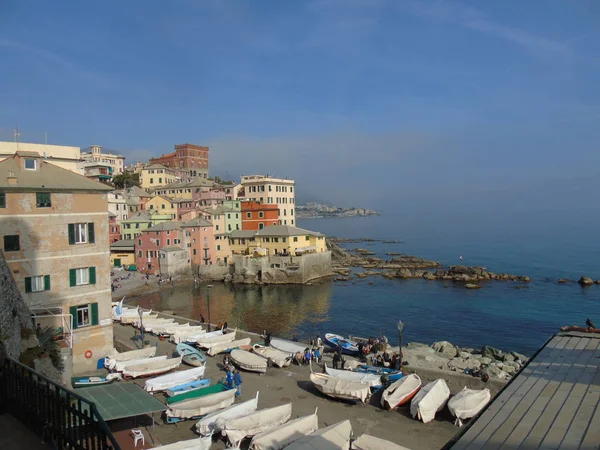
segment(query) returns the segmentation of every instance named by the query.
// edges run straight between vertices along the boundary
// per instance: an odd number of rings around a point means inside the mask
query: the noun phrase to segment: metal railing
[[[95,404],[11,358],[7,358],[0,370],[0,413],[9,413],[41,437],[43,441],[52,445],[57,449],[96,450],[120,450],[120,447],[98,411]]]

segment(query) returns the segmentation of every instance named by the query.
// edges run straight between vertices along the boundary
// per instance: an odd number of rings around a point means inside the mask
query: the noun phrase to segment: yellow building
[[[319,253],[327,251],[325,237],[323,234],[287,225],[268,226],[259,231],[246,230],[239,230],[231,232],[229,236],[230,247],[233,254],[250,255],[256,254],[265,256],[286,255],[296,256],[308,253]]]
[[[139,173],[140,185],[143,189],[153,189],[179,182],[181,179],[176,172],[164,166],[158,164],[155,164],[142,168]]]
[[[135,243],[134,239],[130,239],[126,240],[122,240],[115,242],[110,245],[110,263],[111,267],[117,267],[134,265],[136,264],[135,253]]]
[[[172,198],[176,199],[189,200],[199,198],[201,193],[214,189],[219,186],[214,181],[201,178],[197,178],[188,182],[178,182],[162,187],[156,189],[153,193],[160,195],[166,195]]]
[[[53,164],[75,173],[83,175],[83,169],[81,166],[82,161],[80,147],[55,145],[29,143],[21,142],[0,142],[0,161],[13,156],[17,151],[22,152],[34,152],[43,157],[45,161]]]
[[[157,195],[147,201],[144,207],[148,212],[152,213],[156,211],[158,214],[170,216],[172,220],[177,220],[178,216],[178,203],[173,199],[169,197],[162,195]]]

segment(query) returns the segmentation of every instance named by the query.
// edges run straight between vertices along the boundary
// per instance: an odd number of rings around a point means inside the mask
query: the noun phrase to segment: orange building
[[[260,202],[250,201],[241,201],[242,225],[242,230],[260,230],[268,226],[277,225],[279,217],[279,210],[277,204],[265,204]]]
[[[209,147],[190,144],[185,144],[175,145],[175,151],[168,154],[163,154],[159,157],[150,159],[148,164],[159,164],[172,169],[180,170],[191,177],[208,178],[209,166]]]

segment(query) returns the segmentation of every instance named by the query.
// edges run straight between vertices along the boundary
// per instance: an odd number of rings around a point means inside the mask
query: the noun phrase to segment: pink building
[[[196,266],[206,265],[211,265],[215,263],[216,259],[216,248],[215,243],[214,228],[211,223],[200,217],[198,217],[181,224],[181,228],[185,231],[185,236],[190,254],[190,258],[193,270]]]
[[[174,246],[185,246],[185,236],[178,222],[163,222],[142,231],[141,235],[135,239],[135,248],[136,264],[140,272],[158,273],[159,269],[159,249]]]
[[[226,197],[225,189],[218,187],[202,187],[197,189],[193,193],[193,199],[198,201],[198,206],[210,206],[212,205],[216,206],[222,204]]]
[[[182,199],[176,201],[178,206],[177,210],[178,220],[181,221],[189,220],[190,217],[185,213],[195,210],[198,206],[198,200]],[[185,216],[189,219],[184,219]]]

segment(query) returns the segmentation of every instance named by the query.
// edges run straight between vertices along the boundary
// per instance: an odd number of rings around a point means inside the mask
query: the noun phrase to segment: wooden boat
[[[211,379],[200,379],[175,386],[165,390],[166,397],[172,397],[176,395],[183,394],[191,391],[208,387],[210,384]]]
[[[117,362],[112,366],[112,370],[117,372],[121,372],[128,367],[151,362],[164,360],[168,359],[166,355],[160,355],[162,356],[157,356],[149,358],[144,358],[140,359],[123,361]]]
[[[199,347],[209,349],[216,344],[220,344],[229,342],[233,342],[236,338],[236,332],[235,330],[232,332],[227,334],[223,334],[211,336],[204,335],[197,339],[196,343]]]
[[[126,367],[122,372],[124,376],[132,378],[145,377],[162,374],[177,368],[181,363],[181,358],[171,358],[171,359],[152,361],[136,365]]]
[[[438,379],[428,384],[421,388],[411,401],[410,410],[411,415],[424,423],[427,423],[434,419],[436,413],[442,409],[443,409],[450,395],[450,391],[444,380]]]
[[[245,350],[241,350],[232,350],[230,354],[230,358],[233,363],[238,367],[244,370],[254,372],[265,373],[267,369],[267,360],[260,356],[249,352]]]
[[[462,421],[473,417],[483,409],[491,399],[491,394],[490,389],[472,390],[465,387],[460,392],[452,397],[448,402],[448,408],[450,412],[456,419],[455,425],[462,426]]]
[[[372,436],[367,434],[363,434],[353,441],[351,448],[353,450],[409,450],[408,448],[401,446],[389,441]]]
[[[154,447],[154,449],[169,450],[209,450],[212,445],[212,432],[206,436],[201,437],[183,441],[179,441],[174,443],[162,446]]]
[[[121,315],[120,320],[121,324],[134,324],[139,321],[139,316],[136,312],[136,314]],[[152,314],[148,313],[147,315],[145,312],[143,316],[143,320],[147,320],[151,319],[158,318],[158,314]]]
[[[144,389],[148,392],[159,392],[182,384],[187,383],[203,378],[205,371],[205,366],[175,372],[150,379],[145,382]]]
[[[175,395],[167,399],[167,404],[174,404],[180,402],[186,401],[205,396],[210,395],[232,389],[232,388],[222,383],[218,383],[214,385],[206,387],[202,389],[185,392]]]
[[[334,376],[343,380],[355,382],[359,382],[367,385],[372,388],[376,388],[382,386],[381,377],[380,375],[368,373],[354,372],[344,370],[332,369],[325,364],[325,370],[328,375]]]
[[[188,324],[184,324],[186,325],[182,325],[170,327],[165,327],[159,330],[157,334],[164,336],[183,335],[198,334],[202,333],[204,329],[202,326],[191,326]]]
[[[274,365],[278,367],[286,367],[290,365],[292,357],[289,353],[278,350],[272,347],[267,347],[257,344],[252,347],[254,353],[266,359],[270,358]]]
[[[186,343],[195,344],[197,339],[202,336],[210,334],[200,326],[201,330],[193,330],[179,331],[171,335],[170,340],[171,342],[176,344],[179,343]],[[222,334],[220,331],[217,333]],[[192,328],[197,328],[195,327],[189,327]]]
[[[93,386],[102,385],[111,383],[116,380],[121,380],[121,375],[117,373],[115,374],[109,374],[106,376],[95,376],[73,377],[71,379],[71,383],[73,388],[79,388]]]
[[[257,410],[259,393],[258,391],[255,398],[247,401],[210,414],[204,417],[197,423],[195,428],[197,433],[201,435],[206,435],[212,432],[221,432],[217,425],[217,420],[221,419],[226,422],[235,419],[249,415]]]
[[[153,332],[159,335],[170,335],[179,330],[184,331],[190,328],[190,323],[182,323],[175,322],[171,324],[167,324],[163,326],[154,327]]]
[[[290,341],[274,338],[272,338],[270,342],[270,346],[274,348],[290,355],[293,357],[297,352],[303,353],[307,346]]]
[[[587,328],[576,326],[563,326],[559,328],[562,331],[567,331],[565,332],[573,331],[591,333],[600,333],[600,329],[588,327]]]
[[[398,380],[403,377],[403,372],[400,370],[396,370],[383,367],[374,366],[366,365],[360,365],[355,368],[351,370],[354,372],[367,373],[376,374],[382,377],[386,377],[388,380],[393,382]]]
[[[236,389],[228,389],[223,391],[201,397],[179,402],[174,404],[170,404],[166,413],[167,418],[167,422],[172,423],[181,420],[196,418],[227,407],[231,406],[235,399]]]
[[[136,350],[119,353],[116,353],[105,358],[105,367],[110,369],[111,361],[114,361],[113,367],[117,362],[136,359],[149,358],[155,356],[157,350],[157,346],[153,346]]]
[[[421,387],[421,380],[419,376],[415,374],[410,374],[392,383],[389,387],[387,387],[384,391],[381,398],[381,406],[387,409],[394,409],[409,402],[417,393]]]
[[[251,340],[250,338],[246,338],[237,340],[230,342],[219,344],[213,345],[208,351],[209,356],[214,356],[220,353],[230,351],[234,349],[238,349],[242,347],[249,347]]]
[[[342,353],[349,355],[354,356],[358,355],[358,345],[356,342],[343,338],[342,336],[331,333],[326,333],[325,335],[324,342],[331,347],[335,349],[341,344]]]
[[[317,408],[313,414],[295,419],[278,426],[272,427],[254,436],[249,446],[249,450],[278,450],[282,449],[291,443],[302,437],[306,436],[314,432],[318,429],[318,425]]]
[[[182,343],[176,345],[176,350],[183,358],[183,362],[189,365],[198,367],[204,365],[206,361],[206,357],[204,353],[192,346]]]
[[[365,402],[370,393],[370,389],[368,385],[360,382],[344,380],[337,377],[321,373],[311,373],[310,376],[311,381],[317,390],[326,395],[333,398]]]
[[[350,442],[352,434],[352,428],[350,420],[345,420],[322,429],[318,430],[307,436],[299,438],[284,449],[289,450],[305,450],[309,449],[330,450],[348,450],[350,446]]]
[[[287,403],[276,407],[259,410],[240,418],[231,420],[221,419],[217,420],[216,425],[221,431],[222,436],[226,437],[232,445],[238,445],[246,437],[250,437],[258,434],[268,429],[282,424],[288,421],[291,416],[291,403]]]
[[[144,320],[141,322],[134,323],[134,326],[138,328],[143,327],[144,331],[148,333],[153,333],[155,328],[162,326],[166,324],[173,324],[174,319],[164,319],[160,318],[155,320]]]

